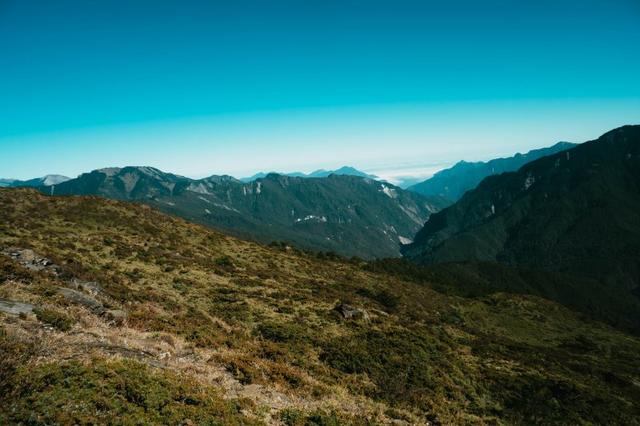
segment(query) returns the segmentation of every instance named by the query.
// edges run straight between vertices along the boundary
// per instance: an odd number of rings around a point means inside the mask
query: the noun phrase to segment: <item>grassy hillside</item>
[[[444,283],[413,280],[396,272],[374,271],[373,265],[322,255],[309,256],[287,246],[267,247],[231,238],[206,228],[164,215],[145,206],[91,197],[46,197],[27,189],[0,189],[0,289],[0,311],[15,313],[0,313],[0,424],[98,423],[115,419],[123,424],[274,424],[297,425],[384,424],[640,424],[639,340],[537,296],[490,292],[464,297],[448,292]]]

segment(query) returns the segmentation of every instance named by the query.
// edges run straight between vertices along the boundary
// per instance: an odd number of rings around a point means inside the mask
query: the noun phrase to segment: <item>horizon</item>
[[[458,157],[448,156],[444,161],[436,162],[404,159],[389,163],[380,162],[361,166],[356,163],[342,163],[338,160],[326,163],[316,163],[312,166],[290,167],[285,166],[280,168],[254,168],[241,171],[208,170],[201,169],[195,173],[188,170],[181,172],[168,163],[164,166],[145,162],[135,163],[106,164],[97,162],[95,167],[82,168],[76,165],[73,173],[68,173],[58,170],[47,169],[47,162],[43,173],[35,174],[23,173],[18,177],[11,175],[0,175],[0,179],[25,180],[42,177],[48,175],[62,175],[73,179],[85,173],[95,170],[115,167],[119,168],[128,167],[153,167],[165,172],[172,173],[193,179],[199,179],[215,175],[228,175],[238,179],[246,179],[260,173],[274,173],[285,174],[298,172],[308,174],[322,170],[334,170],[344,167],[353,167],[359,171],[374,175],[381,179],[398,186],[405,180],[418,181],[430,178],[437,172],[453,166],[461,161],[472,162],[486,162],[494,159],[511,157],[517,154],[524,154],[532,150],[546,148],[561,142],[566,142],[578,144],[597,138],[601,135],[615,128],[636,123],[630,122],[609,127],[605,127],[589,136],[572,138],[553,139],[549,136],[546,143],[538,144],[531,142],[520,149],[510,148],[508,144],[492,151],[487,151],[478,155],[466,155],[462,154]]]
[[[551,147],[557,144],[564,143],[580,144],[588,140],[576,142],[561,140],[551,144],[520,151],[471,160],[463,158],[447,163],[435,163],[411,162],[384,167],[372,168],[363,168],[350,164],[344,164],[334,167],[326,167],[303,169],[280,170],[258,169],[249,174],[237,175],[225,173],[206,173],[195,176],[177,173],[170,169],[164,169],[146,164],[135,164],[111,165],[85,170],[73,175],[55,172],[21,178],[0,176],[1,180],[16,181],[22,181],[49,176],[61,176],[74,179],[83,174],[98,170],[113,168],[138,167],[152,167],[167,173],[171,173],[196,180],[213,176],[230,176],[239,180],[253,179],[260,175],[277,174],[283,175],[301,173],[305,175],[325,171],[336,171],[343,168],[351,168],[375,176],[377,180],[385,181],[394,185],[405,187],[430,178],[440,171],[450,168],[459,163],[470,162],[486,162],[497,159],[509,158],[521,154],[526,154],[532,151]]]
[[[203,1],[180,2],[174,1],[97,4],[68,0],[56,3],[7,1],[0,4],[0,111],[0,176],[22,180],[53,173],[71,176],[102,167],[144,164],[193,178],[222,173],[242,178],[270,170],[309,172],[320,168],[333,169],[348,164],[373,175],[384,172],[387,177],[424,176],[458,161],[484,161],[555,144],[559,141],[583,142],[621,125],[640,122],[640,57],[631,54],[640,43],[640,6],[631,0],[611,4],[597,0],[519,4],[498,0],[480,5],[468,0],[447,4],[409,1],[341,2],[244,1],[239,4],[214,4]]]

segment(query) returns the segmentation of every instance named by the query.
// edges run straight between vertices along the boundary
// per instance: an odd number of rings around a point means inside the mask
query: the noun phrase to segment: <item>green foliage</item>
[[[292,343],[301,342],[308,339],[307,337],[306,330],[300,325],[292,323],[285,323],[263,322],[257,326],[257,332],[263,337],[271,341],[283,343],[292,342]]]
[[[388,333],[375,330],[368,330],[355,335],[331,341],[324,348],[321,358],[328,365],[348,374],[366,374],[377,386],[374,395],[392,402],[402,402],[419,403],[419,396],[427,392],[433,392],[439,385],[435,370],[447,366],[448,361],[444,355],[448,349],[437,342],[428,334],[396,330]]]
[[[339,416],[334,412],[328,413],[321,411],[316,411],[312,413],[306,413],[297,409],[285,409],[280,412],[280,420],[287,426],[335,426],[346,425],[365,424],[364,421],[359,421],[352,418],[346,418]]]
[[[70,317],[65,314],[52,310],[44,308],[40,309],[34,309],[34,312],[39,320],[54,327],[55,328],[61,331],[66,331],[70,330],[74,322]]]
[[[398,296],[385,289],[377,291],[373,291],[367,288],[361,288],[357,290],[357,294],[366,297],[379,303],[383,306],[389,310],[393,310],[398,307],[400,300]]]
[[[5,256],[0,254],[0,285],[8,280],[23,281],[30,281],[34,278],[32,272],[16,263]]]
[[[221,275],[227,275],[235,270],[235,266],[231,257],[225,255],[215,258],[213,263],[217,273]]]
[[[30,340],[19,340],[7,334],[4,328],[0,328],[0,401],[2,396],[8,393],[15,380],[15,375],[19,368],[24,366],[37,352],[37,347],[36,343]]]
[[[280,412],[280,420],[287,426],[301,426],[305,424],[305,415],[301,410],[289,408],[290,409],[285,409]]]
[[[7,423],[28,422],[32,424],[94,424],[98,423],[127,424],[159,424],[176,425],[187,419],[198,424],[217,425],[234,425],[257,424],[246,419],[241,413],[238,403],[225,401],[213,390],[165,371],[154,371],[135,361],[112,361],[94,360],[89,366],[76,362],[40,365],[36,367],[22,367],[18,369],[11,390],[0,397],[6,403],[0,404],[0,419]]]
[[[228,256],[220,256],[214,260],[214,264],[219,267],[224,268],[233,268],[234,266],[232,259]]]

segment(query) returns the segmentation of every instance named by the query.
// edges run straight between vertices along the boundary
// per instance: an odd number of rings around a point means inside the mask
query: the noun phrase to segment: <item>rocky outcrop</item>
[[[334,311],[338,312],[344,319],[349,320],[369,320],[369,315],[366,310],[342,303],[339,303],[334,309]]]
[[[102,303],[96,299],[86,294],[79,291],[68,288],[58,288],[58,294],[64,297],[69,302],[83,306],[87,308],[93,312],[100,315],[104,313],[105,309]]]
[[[57,289],[57,294],[63,297],[67,302],[86,307],[95,314],[103,316],[108,323],[118,326],[123,325],[126,320],[127,316],[126,312],[118,309],[106,309],[102,302],[96,298],[102,292],[102,287],[98,282],[81,280],[74,277],[64,281],[65,287],[61,287]],[[35,271],[49,273],[58,277],[60,275],[61,269],[49,259],[38,254],[30,249],[14,248],[4,249],[3,253],[30,270]],[[0,299],[0,312],[17,315],[22,313],[27,314],[32,312],[35,306],[25,303],[14,301]]]
[[[3,253],[18,262],[26,268],[33,271],[44,271],[58,276],[59,271],[59,267],[47,258],[39,255],[30,249],[10,248],[3,251]]]
[[[35,307],[34,305],[5,299],[0,299],[0,311],[10,315],[31,314]]]

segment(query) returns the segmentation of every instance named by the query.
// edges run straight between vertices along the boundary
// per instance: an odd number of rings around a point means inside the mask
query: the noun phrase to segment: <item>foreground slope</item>
[[[532,150],[524,154],[518,153],[512,157],[495,159],[485,162],[472,162],[460,161],[452,167],[438,172],[432,177],[420,183],[410,186],[408,190],[427,196],[439,196],[454,202],[458,201],[466,192],[473,189],[486,177],[503,173],[515,171],[524,165],[539,158],[557,153],[572,148],[575,144],[564,142],[560,142],[550,147]]]
[[[55,195],[99,195],[112,198],[146,203],[164,211],[198,223],[224,230],[236,236],[266,243],[274,241],[287,241],[301,248],[335,252],[348,256],[357,256],[365,258],[399,257],[401,243],[410,241],[432,212],[436,211],[443,205],[438,198],[426,198],[374,180],[344,175],[331,175],[325,178],[304,178],[270,174],[247,184],[228,176],[217,176],[196,180],[174,175],[149,167],[127,167],[97,170],[56,186]],[[50,188],[42,188],[43,193],[50,194]]]
[[[640,417],[640,380],[637,357],[640,347],[638,339],[588,320],[559,305],[536,297],[495,293],[476,298],[462,298],[432,290],[433,284],[374,270],[373,265],[304,255],[286,246],[270,248],[230,238],[212,230],[158,213],[146,206],[91,197],[45,197],[28,189],[1,189],[0,200],[0,424],[104,423],[115,418],[126,424],[586,424],[637,424]]]

